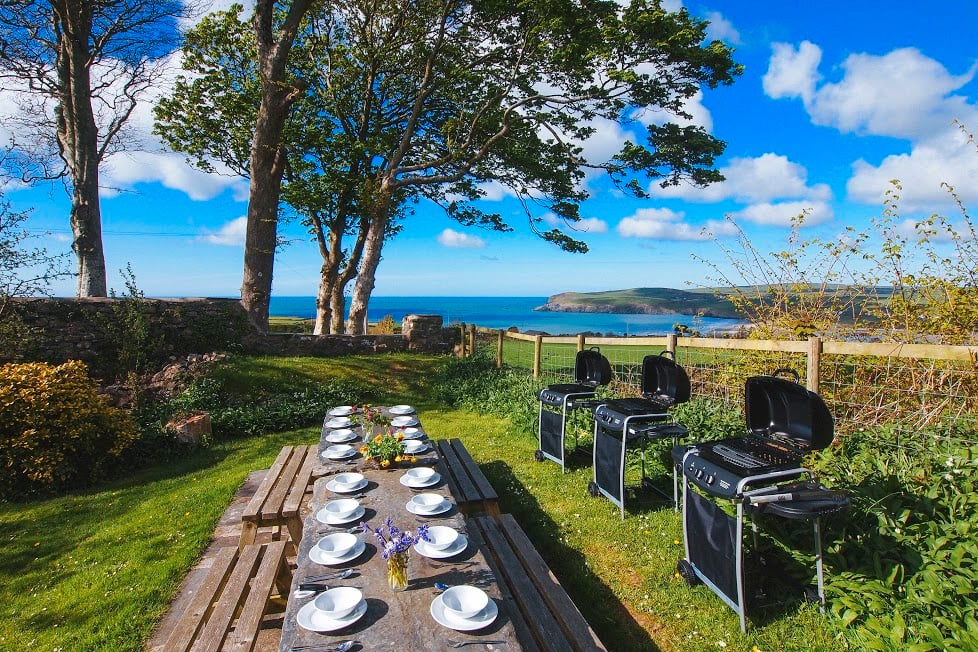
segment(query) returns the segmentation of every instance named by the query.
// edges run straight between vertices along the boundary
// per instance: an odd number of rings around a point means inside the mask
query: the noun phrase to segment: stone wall
[[[459,338],[458,329],[443,328],[440,315],[408,315],[403,321],[402,334],[353,336],[341,335],[276,334],[260,335],[249,325],[246,312],[237,299],[194,298],[190,299],[143,299],[138,302],[138,309],[145,315],[150,331],[141,337],[146,349],[153,351],[157,368],[167,361],[193,354],[215,351],[235,351],[276,356],[311,356],[320,357],[405,351],[449,353]],[[78,358],[87,363],[94,375],[105,378],[118,374],[120,341],[131,340],[125,327],[128,312],[135,303],[130,299],[95,298],[90,299],[54,298],[46,299],[17,300],[18,308],[27,323],[37,329],[37,334],[24,349],[16,351],[0,351],[0,362],[19,360],[41,360],[56,363]]]

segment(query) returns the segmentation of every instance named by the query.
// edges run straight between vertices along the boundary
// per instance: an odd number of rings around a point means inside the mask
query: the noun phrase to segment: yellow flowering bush
[[[97,392],[84,364],[79,361],[70,361],[57,366],[44,363],[7,364],[0,366],[0,491],[9,496],[83,486],[103,477],[124,450],[138,438],[137,426],[127,412],[109,406]]]

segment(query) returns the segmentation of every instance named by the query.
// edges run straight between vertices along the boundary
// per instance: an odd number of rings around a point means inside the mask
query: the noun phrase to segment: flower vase
[[[404,551],[391,553],[387,561],[388,567],[388,580],[390,588],[394,591],[402,591],[406,589],[408,584],[407,568],[408,560],[408,551]]]

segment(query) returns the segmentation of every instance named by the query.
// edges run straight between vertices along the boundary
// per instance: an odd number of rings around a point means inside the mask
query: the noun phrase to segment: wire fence
[[[838,434],[879,427],[887,428],[887,442],[909,448],[933,447],[935,441],[950,440],[968,445],[978,445],[978,350],[974,347],[875,345],[815,341],[799,342],[662,337],[656,338],[608,338],[538,337],[479,329],[472,340],[477,348],[492,347],[492,355],[503,351],[499,363],[535,374],[542,384],[573,382],[576,351],[597,346],[610,361],[614,374],[608,391],[615,396],[640,395],[642,362],[645,356],[670,350],[690,377],[693,397],[720,400],[742,410],[746,380],[752,376],[770,374],[779,369],[790,369],[825,401],[834,417]]]

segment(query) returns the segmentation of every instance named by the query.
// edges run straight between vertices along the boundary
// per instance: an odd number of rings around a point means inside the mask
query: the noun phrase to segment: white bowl
[[[414,467],[405,472],[405,475],[411,483],[418,484],[425,484],[431,481],[436,472],[432,468],[426,467]]]
[[[351,454],[353,447],[348,444],[335,444],[328,447],[324,450],[324,455],[328,458],[332,458],[332,459],[345,457]]]
[[[334,517],[338,520],[350,517],[356,511],[359,506],[359,502],[355,499],[345,498],[347,499],[338,499],[330,501],[323,507],[328,515]]]
[[[407,439],[403,441],[405,453],[412,454],[420,452],[426,448],[426,443],[416,440],[407,440]]]
[[[317,545],[321,552],[329,557],[341,557],[350,552],[359,541],[358,537],[353,534],[345,532],[340,532],[328,535],[322,538]]]
[[[363,598],[362,592],[357,588],[345,586],[341,586],[322,592],[315,598],[314,603],[316,610],[331,619],[340,619],[348,615],[359,605]]]
[[[458,538],[459,534],[455,529],[447,526],[433,526],[428,529],[428,535],[429,541],[425,543],[434,550],[442,550],[447,548],[454,544]]]
[[[341,473],[336,475],[333,481],[338,488],[343,489],[350,489],[360,484],[364,478],[363,474],[352,472],[347,473]]]
[[[440,495],[432,493],[424,493],[415,495],[410,502],[418,512],[427,513],[433,512],[443,504],[444,498]]]
[[[488,604],[489,597],[486,593],[477,587],[466,585],[459,585],[448,588],[442,595],[442,601],[447,613],[463,619],[471,618],[484,609]]]

